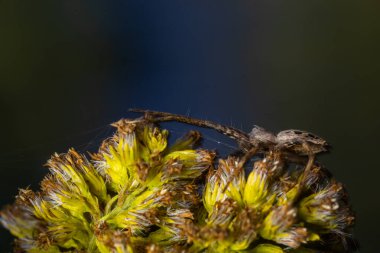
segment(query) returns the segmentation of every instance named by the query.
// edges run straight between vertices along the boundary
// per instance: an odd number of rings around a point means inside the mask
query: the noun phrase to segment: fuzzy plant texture
[[[232,155],[217,161],[214,151],[195,148],[201,133],[191,131],[172,145],[168,144],[168,131],[149,121],[123,119],[113,124],[118,129],[111,138],[104,140],[98,152],[87,157],[71,149],[65,154],[54,154],[46,164],[50,172],[41,182],[41,190],[37,192],[27,189],[21,189],[14,204],[4,208],[0,214],[0,221],[15,237],[14,252],[39,252],[43,253],[72,252],[128,253],[135,252],[227,252],[284,253],[349,252],[349,243],[354,219],[344,187],[331,176],[326,169],[316,162],[308,163],[301,159],[298,163],[288,161],[281,151],[267,150],[251,157]]]

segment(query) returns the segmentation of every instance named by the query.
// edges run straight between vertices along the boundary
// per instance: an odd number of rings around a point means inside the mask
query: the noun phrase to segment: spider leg
[[[247,151],[241,159],[237,167],[237,170],[232,174],[224,187],[222,191],[224,193],[227,189],[230,183],[231,183],[235,176],[237,176],[239,172],[243,169],[244,164],[249,161],[250,157],[251,158],[258,153],[259,149],[259,147],[257,146],[252,148],[251,148],[248,152]]]
[[[305,181],[306,177],[311,170],[313,165],[314,165],[315,157],[316,156],[314,152],[312,150],[307,143],[303,143],[303,145],[302,145],[305,150],[306,152],[307,150],[308,157],[308,161],[306,165],[303,173],[302,176],[301,180],[300,180],[302,187],[304,186],[306,182]]]
[[[216,130],[216,131],[233,139],[237,141],[242,147],[246,151],[250,149],[253,145],[249,138],[248,134],[238,129],[232,127],[228,127],[211,121],[197,119],[186,116],[175,114],[163,112],[153,111],[141,109],[130,109],[129,111],[141,113],[144,113],[144,117],[148,120],[156,123],[161,122],[174,121],[187,124]]]

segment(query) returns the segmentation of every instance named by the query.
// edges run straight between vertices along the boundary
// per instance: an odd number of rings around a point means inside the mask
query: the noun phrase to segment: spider
[[[246,152],[254,150],[262,150],[271,149],[285,151],[296,154],[300,156],[313,156],[319,153],[328,151],[329,144],[323,139],[314,134],[304,131],[291,129],[282,131],[275,135],[271,132],[266,130],[263,128],[258,126],[254,126],[250,133],[245,133],[245,132],[235,128],[226,126],[206,120],[197,119],[186,116],[163,112],[153,111],[141,109],[129,109],[133,112],[144,113],[144,118],[152,122],[175,121],[192,125],[213,129],[237,141],[242,150]]]
[[[329,146],[325,140],[311,133],[304,131],[291,129],[282,131],[275,135],[275,134],[258,126],[254,126],[250,133],[245,132],[235,128],[226,126],[210,121],[197,119],[186,116],[163,112],[153,111],[141,109],[130,109],[131,112],[144,113],[142,120],[146,120],[155,123],[169,121],[175,121],[201,127],[213,129],[237,141],[239,145],[244,152],[239,164],[238,169],[226,184],[224,191],[226,190],[233,177],[242,169],[244,164],[251,158],[259,152],[273,151],[279,154],[284,158],[289,161],[297,163],[305,164],[305,173],[300,181],[305,184],[305,177],[311,169],[315,159],[316,154],[327,151]],[[303,158],[307,155],[307,159]]]

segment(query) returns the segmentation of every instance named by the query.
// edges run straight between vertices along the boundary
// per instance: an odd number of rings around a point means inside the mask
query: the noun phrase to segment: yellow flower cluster
[[[342,185],[329,178],[322,168],[314,165],[308,170],[306,165],[293,168],[288,164],[284,162],[280,152],[268,152],[264,158],[254,162],[253,168],[246,179],[245,173],[248,168],[243,165],[245,161],[235,157],[230,157],[226,160],[220,160],[217,170],[209,174],[203,196],[204,207],[207,213],[205,219],[192,224],[187,228],[189,239],[195,252],[234,252],[273,253],[292,252],[296,253],[321,252],[349,252],[348,246],[344,244],[346,230],[353,224],[353,215],[347,203],[346,194]],[[326,241],[334,239],[342,241]]]
[[[1,214],[1,223],[17,237],[17,246],[20,250],[28,252],[139,252],[151,244],[170,245],[187,240],[179,234],[175,225],[178,219],[192,219],[191,209],[199,203],[198,190],[195,180],[212,165],[213,152],[192,149],[192,145],[200,138],[198,132],[192,132],[168,148],[167,141],[168,132],[160,129],[146,122],[138,122],[127,120],[122,120],[114,124],[118,129],[117,133],[103,143],[98,153],[93,155],[91,161],[71,148],[67,154],[55,155],[46,163],[51,173],[41,182],[41,192],[35,193],[30,190],[21,190],[15,204],[4,209]]]
[[[279,253],[346,252],[345,238],[354,220],[347,201],[344,188],[315,164],[309,167],[305,164],[293,164],[285,159],[280,152],[270,151],[264,153],[264,157],[249,157],[245,159],[235,156],[220,160],[214,170],[214,152],[192,148],[201,135],[193,130],[172,145],[168,145],[168,133],[145,119],[129,120],[124,119],[112,124],[118,129],[114,136],[104,141],[97,153],[88,158],[71,149],[65,154],[55,154],[47,163],[50,172],[41,183],[41,191],[35,192],[28,189],[21,190],[14,204],[5,208],[0,214],[0,222],[17,238],[15,252],[40,252],[44,253],[67,252],[116,253],[147,252],[151,253],[168,252],[228,252]],[[251,170],[250,160],[254,160]]]

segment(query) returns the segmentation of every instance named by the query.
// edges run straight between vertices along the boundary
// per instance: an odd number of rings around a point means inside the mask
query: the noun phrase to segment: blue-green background
[[[178,113],[209,119],[248,131],[255,123],[275,132],[283,129],[295,128],[308,130],[326,138],[333,146],[332,153],[321,158],[334,175],[347,186],[357,215],[356,237],[361,243],[361,252],[377,252],[380,226],[379,196],[380,174],[379,158],[380,60],[380,1],[351,0],[339,1],[328,0],[203,1],[189,0],[155,1],[80,1],[76,0],[56,1],[38,1],[0,0],[0,184],[0,206],[12,202],[19,187],[36,187],[47,170],[42,166],[53,152],[64,152],[72,146],[81,151],[94,150],[101,140],[113,131],[107,124],[120,118],[133,115],[126,113],[129,107],[139,107]],[[0,229],[0,252],[9,252],[11,237],[6,230]],[[219,145],[212,140],[219,137],[208,130],[206,144],[229,152],[227,145]],[[167,125],[181,134],[180,126]]]

